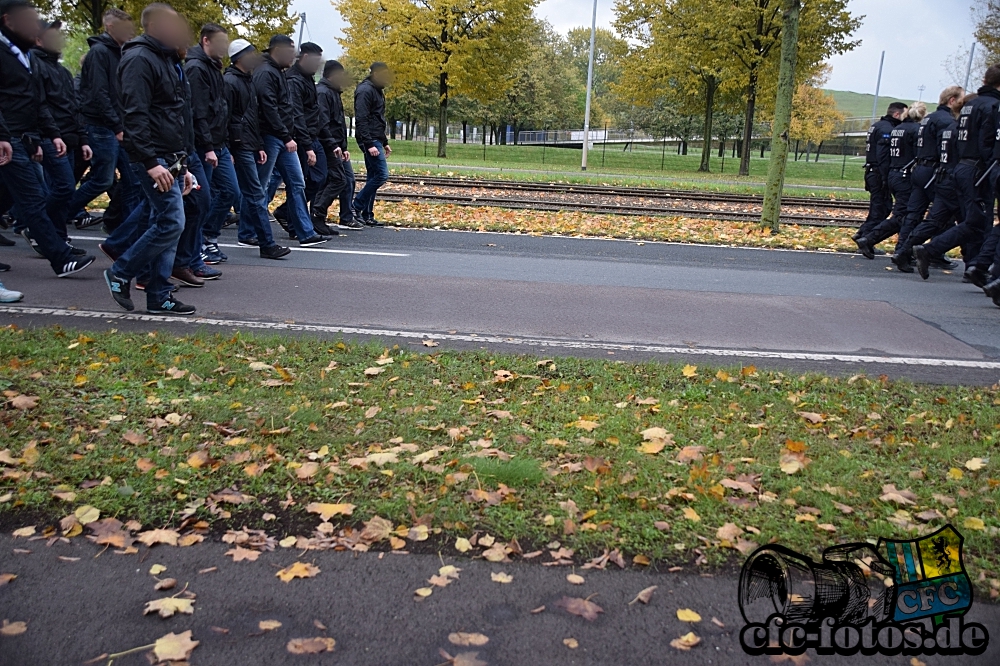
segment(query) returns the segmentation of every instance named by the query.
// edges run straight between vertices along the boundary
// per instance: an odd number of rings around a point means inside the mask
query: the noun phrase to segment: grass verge
[[[335,341],[295,338],[121,333],[81,334],[55,329],[0,329],[3,448],[0,452],[0,523],[56,521],[85,505],[153,527],[176,526],[182,515],[214,520],[220,511],[206,497],[230,487],[257,499],[233,508],[234,520],[254,522],[278,537],[319,520],[300,511],[312,501],[341,507],[333,522],[357,524],[380,515],[415,541],[437,532],[443,548],[474,535],[518,540],[526,546],[558,541],[581,556],[612,549],[666,563],[718,564],[771,540],[814,555],[832,544],[884,537],[909,538],[952,522],[966,537],[966,562],[974,579],[1000,579],[999,473],[990,455],[999,436],[1000,389],[930,387],[866,377],[794,376],[747,367],[722,369],[664,364],[504,356],[483,352],[419,352]],[[262,512],[283,515],[261,523]]]

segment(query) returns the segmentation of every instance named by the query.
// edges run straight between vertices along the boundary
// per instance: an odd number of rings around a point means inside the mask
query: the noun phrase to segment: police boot
[[[912,247],[912,249],[917,271],[923,280],[929,279],[929,255],[926,247],[922,245]]]
[[[857,244],[859,253],[869,260],[873,260],[875,256],[875,252],[874,248],[866,237],[855,238],[856,245]]]
[[[891,261],[895,264],[900,271],[904,273],[914,273],[914,268],[912,264],[911,254],[908,252],[900,254],[895,254],[891,257]]]
[[[980,288],[984,288],[990,280],[987,272],[973,265],[966,268],[966,269],[963,275],[964,280]]]
[[[984,285],[982,288],[985,294],[996,302],[999,297],[1000,299],[1000,277]]]

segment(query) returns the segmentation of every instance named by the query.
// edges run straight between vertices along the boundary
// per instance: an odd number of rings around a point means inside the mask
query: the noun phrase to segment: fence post
[[[542,160],[542,164],[545,165],[546,150],[547,144],[547,125],[543,130],[543,147]]]
[[[661,171],[663,171],[665,167],[665,153],[667,136],[667,132],[665,129],[661,149]]]
[[[846,176],[846,171],[847,151],[848,143],[847,134],[845,131],[842,146],[843,160],[842,171],[842,175],[841,177],[843,181]]]
[[[604,138],[602,149],[602,169],[605,165],[605,161],[606,151],[608,140],[608,124],[606,121],[604,132]]]
[[[429,121],[425,115],[425,124],[424,153],[424,157],[428,156],[427,155],[427,145],[429,134]]]

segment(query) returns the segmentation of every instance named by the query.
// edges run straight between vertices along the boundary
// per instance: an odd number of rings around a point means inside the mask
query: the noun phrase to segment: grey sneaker
[[[21,301],[23,298],[23,293],[17,291],[6,289],[2,283],[0,283],[0,303],[13,303]]]

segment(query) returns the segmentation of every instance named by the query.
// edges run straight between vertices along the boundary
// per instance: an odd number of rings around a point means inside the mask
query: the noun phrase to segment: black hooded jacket
[[[321,79],[316,87],[317,97],[320,110],[320,121],[326,125],[329,136],[329,142],[325,147],[332,152],[336,147],[344,151],[348,151],[348,132],[342,98],[342,91],[333,87],[327,79]]]
[[[254,71],[252,77],[258,97],[258,112],[261,135],[271,135],[279,138],[283,143],[287,143],[295,138],[293,134],[298,113],[291,102],[287,80],[282,69],[277,66],[270,54],[265,54],[262,62]]]
[[[87,142],[79,117],[79,104],[72,73],[58,62],[61,54],[48,51],[39,47],[32,50],[31,54],[36,65],[36,72],[41,78],[46,98],[46,104],[60,132],[61,138],[69,148],[74,148]]]
[[[192,106],[196,149],[203,155],[210,151],[218,151],[226,144],[227,134],[228,114],[222,70],[222,63],[207,56],[201,46],[189,48],[184,68],[193,95]]]
[[[918,134],[916,159],[939,163],[941,150],[942,133],[954,124],[955,120],[950,108],[946,105],[939,105],[937,109],[922,120]]]
[[[355,90],[354,101],[357,142],[362,149],[366,150],[374,146],[375,142],[379,142],[384,146],[389,144],[386,134],[385,101],[384,92],[373,83],[370,77],[362,81]]]
[[[993,158],[993,152],[996,141],[995,111],[1000,103],[1000,91],[993,87],[985,86],[978,90],[978,97],[967,103],[960,112],[958,123],[958,158],[964,159],[978,160],[982,165],[987,165]]]
[[[176,52],[149,35],[143,35],[125,44],[119,71],[123,110],[124,146],[132,162],[140,162],[147,170],[157,165],[157,158],[188,150],[190,134],[190,113],[187,108],[187,92],[183,77],[183,68]]]
[[[122,132],[122,105],[120,84],[118,70],[123,50],[109,34],[104,33],[87,39],[90,48],[82,66],[80,78],[80,115],[83,123],[106,128],[116,133]]]
[[[872,125],[868,133],[866,143],[866,166],[877,169],[885,179],[888,173],[890,157],[889,152],[889,144],[892,131],[901,121],[886,114]]]
[[[264,149],[259,127],[258,104],[258,96],[251,74],[240,70],[232,65],[225,70],[224,80],[228,111],[228,141],[230,149],[256,152]]]
[[[302,71],[297,62],[285,72],[288,85],[291,103],[296,112],[294,119],[294,139],[300,146],[311,148],[313,141],[320,140],[325,144],[329,143],[329,134],[325,124],[321,120],[321,110],[318,102],[316,85],[312,76]]]
[[[39,65],[28,49],[23,49],[23,53],[29,53],[29,60],[32,64],[31,70],[24,66],[8,45],[5,36],[0,41],[0,141],[19,141],[23,134],[34,134],[40,137],[55,138],[60,137],[60,132],[45,102],[45,95],[41,77],[38,73]]]

